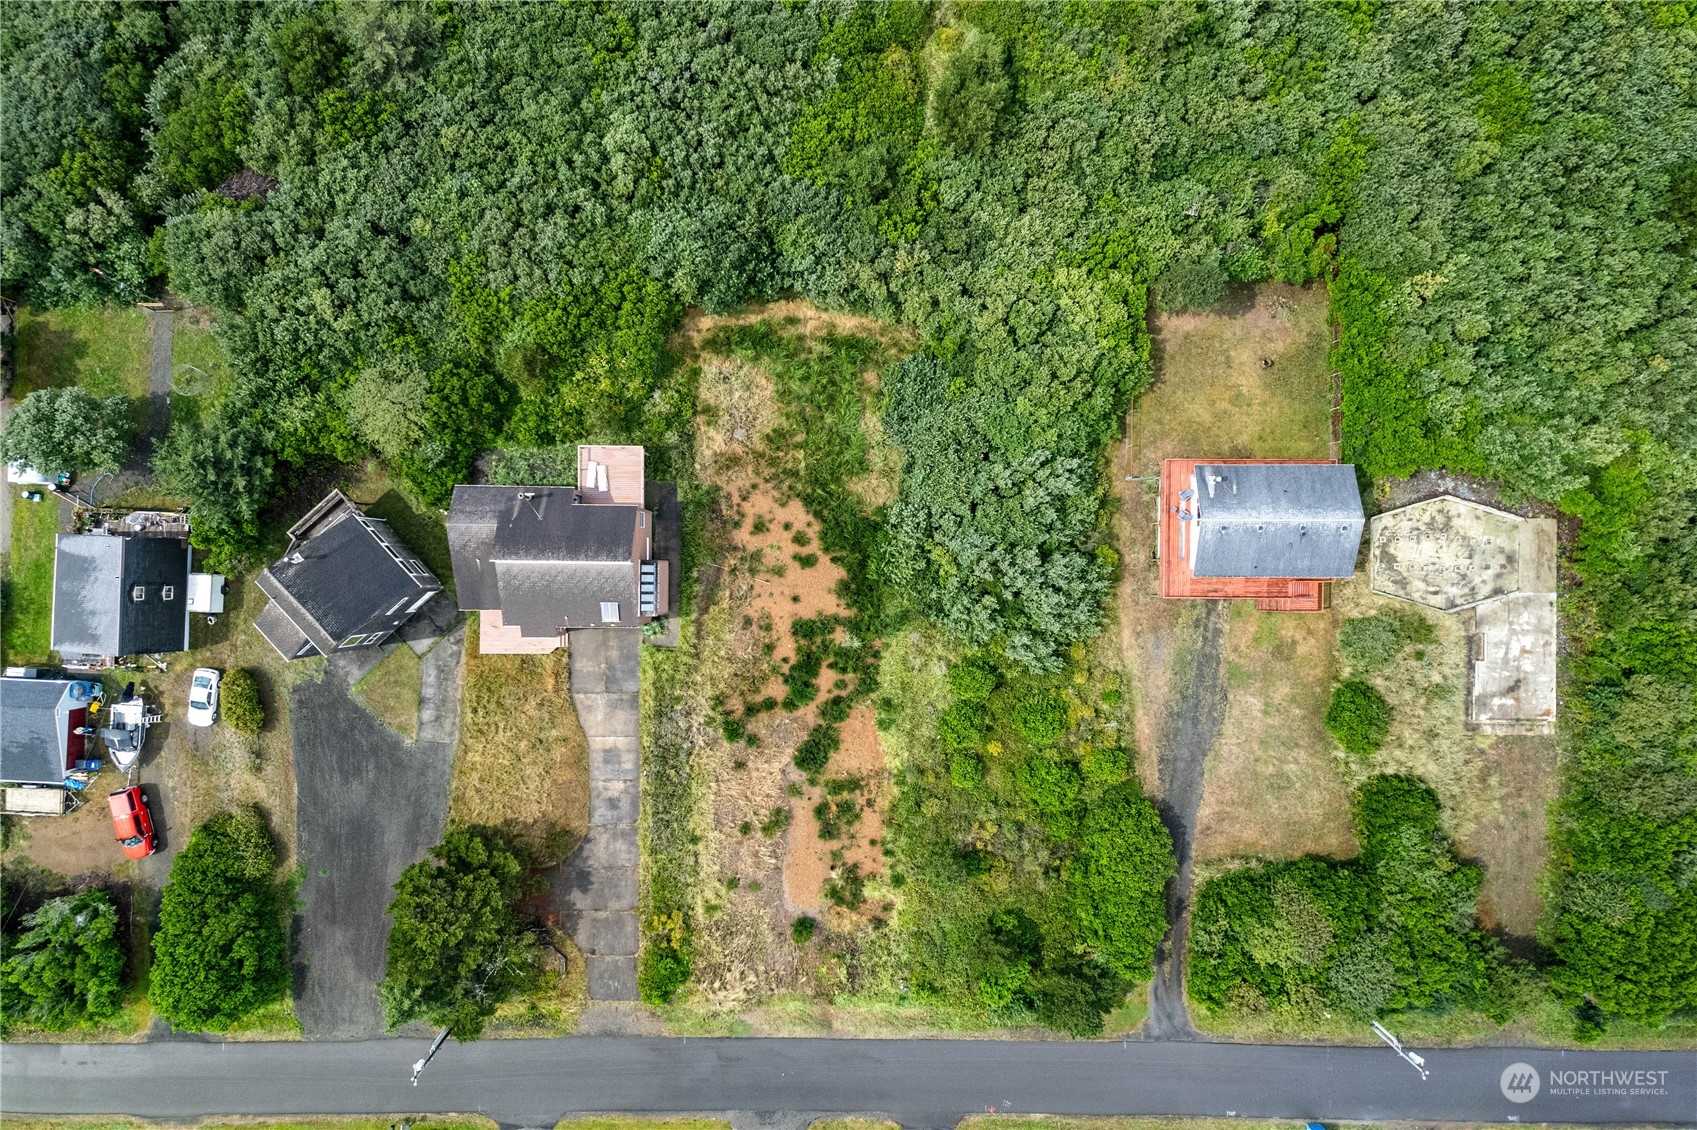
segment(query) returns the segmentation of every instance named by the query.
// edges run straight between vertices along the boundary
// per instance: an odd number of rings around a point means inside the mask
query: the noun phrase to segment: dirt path
[[[1226,689],[1222,647],[1229,606],[1225,601],[1198,601],[1186,607],[1180,627],[1182,641],[1176,649],[1172,679],[1173,692],[1159,731],[1162,737],[1157,761],[1161,815],[1174,841],[1179,870],[1168,896],[1169,933],[1158,951],[1155,978],[1150,988],[1149,1016],[1143,1032],[1149,1039],[1197,1039],[1184,1002],[1184,963],[1191,885],[1192,857],[1197,815],[1201,802],[1206,759],[1219,734],[1225,713]]]

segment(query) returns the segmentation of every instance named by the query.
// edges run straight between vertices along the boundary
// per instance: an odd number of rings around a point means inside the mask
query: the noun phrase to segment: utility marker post
[[[1405,1050],[1398,1039],[1378,1022],[1374,1020],[1372,1027],[1375,1033],[1402,1058],[1417,1070],[1424,1081],[1428,1078],[1429,1073],[1424,1065],[1425,1061],[1422,1057],[1415,1053]]]
[[[421,1073],[441,1047],[450,1033],[451,1028],[445,1027],[436,1037],[425,1056],[415,1062],[412,1069],[411,1084],[416,1087]]]

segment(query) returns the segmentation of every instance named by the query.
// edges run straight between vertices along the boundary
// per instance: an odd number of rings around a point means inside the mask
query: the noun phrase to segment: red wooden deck
[[[1188,505],[1178,497],[1189,485],[1196,464],[1325,464],[1333,461],[1320,459],[1165,459],[1161,466],[1159,497],[1159,568],[1161,596],[1176,599],[1254,599],[1260,611],[1319,612],[1330,606],[1329,582],[1315,579],[1195,577],[1191,572],[1189,560],[1180,554],[1184,523],[1180,521],[1179,511]]]

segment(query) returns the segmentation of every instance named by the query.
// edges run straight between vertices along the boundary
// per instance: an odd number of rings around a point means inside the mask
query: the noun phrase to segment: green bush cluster
[[[1431,623],[1419,614],[1382,612],[1371,616],[1346,619],[1340,626],[1337,643],[1339,655],[1346,667],[1358,678],[1386,668],[1408,645],[1430,643],[1436,635]]]
[[[174,861],[161,897],[149,989],[151,1007],[175,1027],[194,1030],[221,1030],[280,998],[290,985],[283,911],[278,895],[274,846],[264,817],[255,807],[221,813],[197,828]]]
[[[119,914],[108,893],[93,889],[49,900],[21,918],[22,931],[4,939],[4,956],[0,963],[0,1033],[22,1022],[52,1032],[109,1020],[121,1008],[125,952],[118,938]]]
[[[1392,709],[1381,693],[1371,685],[1359,680],[1346,680],[1334,689],[1324,720],[1326,728],[1344,749],[1360,757],[1369,757],[1378,751],[1389,731],[1392,718]]]
[[[1176,868],[1171,840],[1135,779],[1106,717],[1072,701],[1061,676],[1037,674],[992,653],[978,652],[957,660],[947,673],[948,703],[941,715],[936,742],[899,770],[897,798],[886,820],[886,839],[905,894],[900,925],[911,935],[913,992],[956,1004],[968,1000],[1001,1023],[1037,1023],[1071,1035],[1094,1035],[1134,982],[1149,975],[1155,946],[1165,931],[1164,888]]]
[[[235,668],[226,673],[222,679],[220,691],[220,712],[225,722],[238,732],[250,737],[257,737],[264,728],[266,716],[257,681],[249,669]]]
[[[427,860],[408,865],[394,885],[395,897],[387,911],[394,919],[387,943],[385,978],[376,987],[390,1027],[424,1019],[434,1026],[451,1027],[459,1042],[475,1041],[497,1006],[533,981],[536,971],[534,947],[513,909],[523,889],[523,864],[493,828],[451,829]]]
[[[1479,928],[1475,915],[1481,872],[1458,861],[1441,829],[1437,798],[1426,785],[1409,777],[1379,776],[1362,785],[1354,795],[1355,832],[1363,850],[1357,859],[1341,862],[1317,857],[1240,869],[1207,881],[1196,894],[1190,937],[1189,995],[1212,1010],[1279,1010],[1300,1018],[1330,1008],[1366,1019],[1415,1008],[1472,1008],[1504,1023],[1525,1006],[1537,987],[1530,966],[1509,957],[1500,942]]]

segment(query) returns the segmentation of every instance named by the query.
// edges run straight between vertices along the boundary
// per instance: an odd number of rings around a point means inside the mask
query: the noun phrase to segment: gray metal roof
[[[1353,574],[1365,520],[1353,466],[1336,464],[1198,464],[1195,469],[1195,549],[1191,561],[1192,574],[1199,577],[1344,578]]]
[[[65,656],[109,656],[182,651],[188,649],[188,581],[191,551],[175,538],[94,534],[62,534],[57,538],[51,646]],[[133,599],[139,587],[142,600]],[[164,599],[167,586],[172,599]]]
[[[61,719],[59,708],[71,684],[70,680],[0,678],[0,780],[17,783],[61,784],[65,778],[65,750],[62,744],[67,719]]]
[[[552,636],[562,629],[576,629],[602,625],[601,602],[607,601],[620,603],[620,624],[639,624],[637,567],[628,559],[622,562],[571,562],[567,561],[497,562],[503,623],[519,626],[522,636]]]

